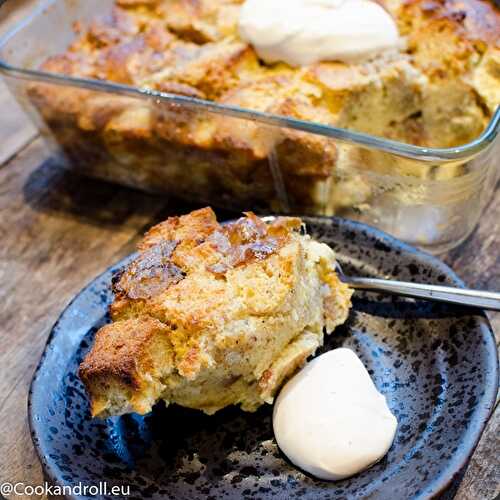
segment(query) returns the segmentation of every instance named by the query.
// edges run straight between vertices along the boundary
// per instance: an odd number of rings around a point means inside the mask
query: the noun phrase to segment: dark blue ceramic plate
[[[360,355],[399,421],[394,444],[385,458],[370,469],[350,479],[333,483],[310,478],[292,466],[280,453],[273,438],[271,420],[272,406],[263,406],[253,415],[232,407],[209,417],[199,412],[160,404],[147,416],[130,415],[104,420],[91,420],[83,386],[76,375],[77,367],[91,344],[96,330],[108,321],[107,308],[112,298],[109,287],[113,270],[124,264],[126,260],[98,277],[78,295],[63,313],[53,330],[33,380],[29,398],[29,416],[34,443],[48,477],[60,485],[106,483],[129,486],[131,498],[167,498],[184,499],[207,498],[299,498],[321,499],[341,498],[402,499],[431,497],[444,489],[465,464],[475,448],[492,408],[498,386],[497,357],[494,339],[487,320],[481,311],[406,299],[356,293],[349,322],[327,338],[324,350],[346,345]],[[335,249],[345,271],[370,276],[387,276],[407,280],[464,286],[455,274],[441,262],[364,225],[337,219],[306,218],[309,232]]]

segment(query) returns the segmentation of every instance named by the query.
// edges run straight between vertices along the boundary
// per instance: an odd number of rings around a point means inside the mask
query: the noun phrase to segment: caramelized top
[[[220,255],[220,261],[206,268],[215,274],[223,274],[230,268],[249,263],[256,260],[262,260],[277,251],[288,239],[290,231],[300,229],[301,221],[297,218],[278,218],[268,225],[251,212],[246,212],[244,217],[226,225],[219,230],[213,232],[207,239]]]
[[[117,298],[140,299],[150,299],[183,280],[193,269],[202,266],[208,271],[216,276],[222,276],[230,269],[264,259],[276,252],[288,242],[291,234],[299,229],[302,223],[299,218],[279,217],[267,224],[250,211],[245,216],[235,221],[222,225],[217,222],[215,215],[209,207],[181,217],[172,217],[152,228],[145,236],[139,247],[139,256],[113,279],[113,290]]]
[[[114,8],[108,15],[97,17],[86,27],[76,22],[77,38],[65,53],[49,58],[42,66],[45,70],[77,76],[84,76],[149,87],[167,91],[171,84],[175,85],[175,92],[222,101],[226,93],[248,83],[268,78],[276,74],[292,78],[284,83],[290,93],[301,77],[299,69],[263,64],[252,47],[241,39],[238,32],[238,19],[242,0],[116,0]],[[425,36],[434,36],[434,31],[444,29],[457,34],[459,42],[477,41],[499,47],[500,12],[494,0],[377,0],[396,20],[403,35],[416,36],[421,43],[427,42]],[[334,70],[338,63],[325,63]]]
[[[141,253],[139,257],[129,265],[128,269],[121,275],[115,283],[114,289],[115,293],[124,294],[133,299],[148,299],[159,293],[163,290],[183,279],[185,275],[180,268],[171,261],[172,254],[178,242],[172,241],[163,241]]]
[[[65,52],[48,58],[41,66],[45,71],[77,77],[105,80],[219,102],[223,104],[332,125],[422,146],[451,147],[469,142],[481,132],[498,104],[500,10],[494,0],[377,0],[395,19],[407,46],[393,54],[354,64],[326,61],[295,69],[285,64],[264,65],[251,46],[238,37],[238,18],[243,0],[115,0],[115,6],[108,15],[98,17],[88,24],[76,24],[77,37]],[[208,151],[223,152],[224,161],[231,165],[228,178],[248,179],[251,172],[262,172],[255,162],[269,157],[274,147],[287,182],[300,199],[303,195],[295,176],[331,177],[333,163],[354,161],[339,154],[334,140],[289,129],[269,129],[245,120],[230,119],[226,116],[201,113],[171,104],[107,95],[82,90],[55,88],[51,85],[35,84],[29,95],[49,121],[71,120],[80,129],[104,134],[104,142],[111,132],[120,144],[131,138],[150,142],[154,150],[166,142],[195,148],[201,155]]]

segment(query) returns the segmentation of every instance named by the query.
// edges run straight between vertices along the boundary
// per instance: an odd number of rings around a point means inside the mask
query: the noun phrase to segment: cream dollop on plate
[[[321,61],[336,61],[353,62],[370,58],[382,52],[401,47],[401,42],[395,22],[389,13],[375,1],[369,0],[246,0],[240,11],[239,24],[240,36],[254,47],[259,56],[267,63],[282,61],[294,66],[306,65]]]
[[[280,448],[293,463],[305,471],[320,479],[336,480],[351,476],[369,467],[381,459],[388,451],[393,441],[397,426],[397,420],[388,407],[385,397],[377,390],[366,369],[356,354],[351,349],[339,348],[321,355],[310,362],[283,387],[275,403],[273,415],[273,426],[276,440]]]

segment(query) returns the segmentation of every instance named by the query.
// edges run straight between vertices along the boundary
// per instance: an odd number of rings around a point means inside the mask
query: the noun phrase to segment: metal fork
[[[354,277],[345,275],[339,263],[337,261],[337,272],[341,280],[352,288],[362,290],[382,292],[397,295],[455,304],[472,307],[476,307],[489,310],[500,311],[500,293],[426,284],[422,284],[392,280],[374,278]],[[260,218],[265,222],[269,223],[275,220],[276,216],[264,216]]]
[[[339,263],[337,261],[337,273],[342,281],[354,289],[382,292],[404,296],[481,308],[491,310],[500,311],[500,293],[434,285],[373,278],[356,277],[348,276],[344,273]]]

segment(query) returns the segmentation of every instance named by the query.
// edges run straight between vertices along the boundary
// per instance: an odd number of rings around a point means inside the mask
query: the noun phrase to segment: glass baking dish
[[[440,149],[415,146],[330,126],[174,94],[138,88],[106,81],[75,78],[36,70],[43,61],[65,49],[74,38],[74,22],[84,23],[113,6],[112,0],[54,0],[45,2],[31,15],[0,41],[0,70],[14,96],[28,112],[65,166],[78,169],[85,174],[146,190],[170,194],[205,204],[243,210],[341,216],[365,222],[434,253],[446,251],[463,241],[474,228],[499,178],[500,107],[479,138],[460,147]],[[220,140],[215,148],[204,145],[203,129],[217,125]],[[106,126],[106,133],[96,133],[99,119],[107,113],[115,113]],[[75,102],[86,103],[86,111],[76,116],[72,108]],[[195,125],[197,134],[193,139],[192,129]],[[149,126],[154,118],[155,128]]]

